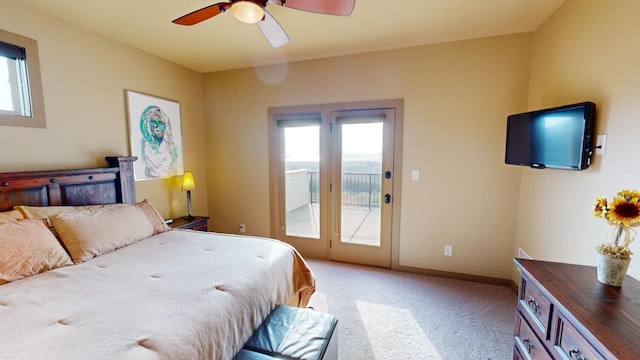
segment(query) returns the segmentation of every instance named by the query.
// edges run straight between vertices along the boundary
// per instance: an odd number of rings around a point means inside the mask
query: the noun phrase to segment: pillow
[[[0,224],[13,223],[18,222],[16,221],[24,219],[23,215],[20,211],[16,210],[9,210],[11,211],[0,212]]]
[[[143,239],[153,235],[154,229],[145,213],[137,206],[133,204],[123,204],[126,206],[108,206],[77,211],[57,214],[50,217],[51,222],[61,241],[71,256],[74,263],[80,263]]]
[[[49,206],[43,207],[19,205],[12,208],[20,211],[26,219],[45,219],[50,227],[51,227],[50,217],[54,215],[71,212],[74,212],[116,206],[126,206],[130,204],[107,204],[103,205],[97,205],[75,206]]]
[[[164,219],[156,208],[146,199],[136,204],[136,206],[142,210],[148,218],[151,223],[153,227],[153,235],[158,234],[172,229],[166,224]]]
[[[41,272],[59,267],[73,264],[68,255],[58,241],[41,220],[23,220],[19,222],[0,224],[0,284],[6,283],[37,274]]]
[[[45,219],[51,228],[50,218],[51,216],[63,213],[73,212],[103,208],[108,207],[117,207],[130,206],[130,204],[115,203],[115,204],[92,205],[78,206],[57,206],[41,207],[21,205],[15,206],[13,211],[17,211],[20,217],[19,219],[25,218],[30,219]],[[164,219],[156,208],[146,199],[136,204],[146,215],[154,228],[154,234],[160,233],[172,229],[166,224]],[[2,213],[0,213],[0,223],[2,223]]]

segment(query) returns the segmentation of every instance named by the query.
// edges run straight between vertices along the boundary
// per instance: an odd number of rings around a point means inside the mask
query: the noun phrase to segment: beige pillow
[[[19,210],[24,216],[27,219],[46,219],[50,227],[51,226],[50,217],[54,215],[65,213],[96,209],[107,207],[117,207],[126,206],[130,204],[106,204],[104,205],[69,206],[53,206],[41,207],[20,205],[12,207],[16,210]]]
[[[23,215],[20,211],[16,210],[9,210],[11,211],[0,212],[0,224],[13,223],[18,222],[16,221],[24,219]]]
[[[41,220],[23,220],[15,223],[0,224],[0,284],[6,283],[37,274],[41,272],[59,267],[73,264],[68,255],[58,241]]]
[[[156,208],[146,199],[136,204],[136,206],[142,210],[148,218],[151,223],[153,227],[153,235],[158,234],[172,229],[166,224],[164,219]]]
[[[80,263],[153,235],[154,229],[145,213],[134,204],[126,204],[126,206],[111,206],[58,214],[50,217],[51,222],[61,241],[73,259],[74,263]]]

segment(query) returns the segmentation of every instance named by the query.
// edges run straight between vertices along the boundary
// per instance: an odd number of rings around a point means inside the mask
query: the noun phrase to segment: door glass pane
[[[0,112],[1,110],[13,112],[14,110],[12,91],[10,79],[9,68],[8,62],[9,60],[0,56]]]
[[[341,242],[351,243],[375,246],[380,246],[381,210],[381,188],[383,129],[383,122],[361,123],[342,124],[342,162],[341,222]]]
[[[286,228],[286,235],[311,238],[319,238],[319,212],[320,208],[319,199],[319,129],[319,125],[308,126],[284,127],[285,145],[285,180]]]

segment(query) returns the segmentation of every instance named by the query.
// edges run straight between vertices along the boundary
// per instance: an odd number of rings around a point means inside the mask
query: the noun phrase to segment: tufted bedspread
[[[146,239],[80,264],[60,268],[0,286],[0,359],[110,359],[231,359],[276,304],[285,304],[305,306],[315,288],[313,275],[297,252],[287,244],[269,239],[180,230],[172,230]]]

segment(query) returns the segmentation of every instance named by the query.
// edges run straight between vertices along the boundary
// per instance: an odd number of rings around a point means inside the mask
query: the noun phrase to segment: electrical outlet
[[[246,229],[245,224],[240,224],[239,227],[239,232],[241,233],[245,233],[246,231]]]
[[[598,155],[604,155],[605,153],[607,135],[605,134],[600,134],[602,135],[597,135],[596,142],[595,154]]]
[[[444,248],[444,255],[447,256],[452,256],[452,246],[450,245],[445,245]]]

